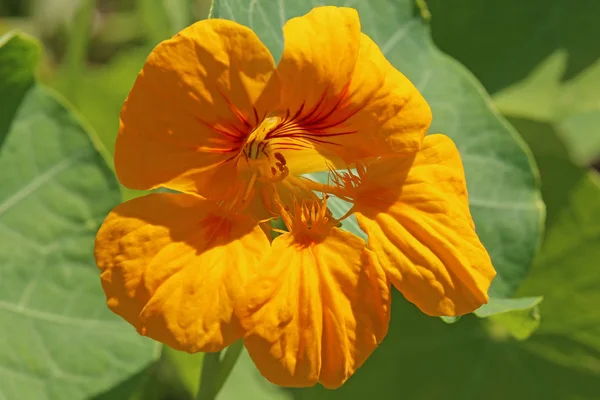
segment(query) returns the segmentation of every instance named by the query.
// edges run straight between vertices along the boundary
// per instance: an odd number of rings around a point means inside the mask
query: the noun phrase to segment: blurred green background
[[[600,159],[600,0],[422,0],[330,1],[326,3],[358,7],[365,31],[378,43],[392,63],[412,79],[434,108],[434,130],[447,133],[457,142],[465,163],[477,228],[501,273],[493,293],[500,298],[543,296],[543,301],[484,319],[471,314],[452,324],[422,315],[396,293],[390,334],[368,362],[342,389],[333,392],[322,389],[284,390],[266,383],[244,352],[218,399],[466,399],[486,397],[492,399],[600,399],[600,185],[596,168]],[[44,110],[39,129],[69,129],[87,135],[110,167],[120,108],[149,52],[157,44],[193,22],[206,17],[211,4],[206,0],[0,0],[0,34],[16,29],[38,39],[44,47],[35,73],[40,82],[56,90],[70,105],[69,112],[51,104],[43,92],[26,104],[32,110]],[[35,308],[18,321],[5,317],[0,306],[0,399],[19,400],[94,398],[100,400],[190,400],[197,389],[202,356],[178,353],[137,337],[128,326],[118,325],[114,340],[102,334],[106,326],[79,325],[77,333],[34,324]],[[318,2],[287,0],[222,0],[215,10],[220,16],[251,25],[277,58],[282,45],[278,32],[285,16],[300,15]],[[103,211],[120,201],[115,181],[95,158],[77,168],[93,167],[98,175],[95,193],[82,187],[88,205],[97,203],[96,223],[101,221]],[[53,151],[52,141],[16,142],[15,124],[6,140],[6,149],[40,149],[22,153],[34,158]],[[94,284],[96,271],[90,268],[86,301],[103,303],[103,295]],[[40,349],[20,348],[18,337],[41,331]],[[0,162],[4,176],[28,168],[5,156]],[[0,225],[8,229],[11,221],[0,205]],[[540,183],[546,214],[543,236],[541,226],[543,210],[538,191]],[[0,245],[0,262],[7,262],[9,247]],[[121,188],[123,200],[142,194]],[[95,227],[94,221],[85,232],[90,246]],[[65,148],[86,147],[84,143],[69,143]],[[10,191],[10,181],[0,179],[1,186]],[[38,129],[33,122],[18,132]],[[102,384],[94,384],[94,374],[102,375]],[[21,280],[27,284],[32,278],[24,273]],[[104,192],[106,207],[99,204]],[[0,98],[4,106],[6,90]]]

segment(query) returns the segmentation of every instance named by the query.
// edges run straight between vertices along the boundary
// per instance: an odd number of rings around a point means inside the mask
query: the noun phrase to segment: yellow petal
[[[335,100],[344,90],[350,81],[356,64],[360,46],[360,24],[357,12],[351,8],[342,8],[326,6],[314,8],[304,16],[290,19],[284,26],[283,30],[285,42],[282,57],[277,67],[278,74],[283,86],[282,101],[293,115],[301,108],[307,111],[319,105],[325,92],[327,98]]]
[[[279,88],[274,72],[275,68],[272,56],[253,31],[232,21],[210,19],[195,23],[172,38],[161,43],[151,52],[129,95],[121,113],[121,124],[115,150],[115,166],[118,177],[125,186],[135,189],[146,189],[163,186],[186,192],[196,192],[205,197],[219,198],[219,192],[229,190],[236,171],[231,160],[239,153],[251,131],[279,101]]]
[[[330,165],[393,153],[411,153],[418,150],[431,121],[430,107],[411,82],[388,62],[375,43],[360,31],[360,24],[356,10],[350,8],[318,7],[302,17],[291,19],[284,27],[285,44],[282,58],[277,68],[282,87],[282,103],[286,119],[292,121],[285,126],[285,139],[290,141],[290,131],[305,150],[282,151],[293,174],[325,169],[323,157],[327,158]]]
[[[473,222],[469,211],[464,173],[458,150],[450,139],[443,135],[432,135],[425,138],[422,149],[414,158],[394,158],[382,159],[367,168],[356,202],[356,215],[359,224],[369,237],[369,246],[376,254],[395,287],[426,314],[453,316],[469,313],[488,301],[487,292],[495,273],[488,254],[475,232]]]
[[[245,288],[249,273],[268,250],[269,242],[254,220],[247,217],[226,215],[210,202],[193,196],[180,194],[151,194],[119,205],[109,215],[98,232],[95,249],[96,263],[102,271],[101,278],[109,307],[137,328],[138,332],[180,350],[191,352],[220,350],[242,336],[239,325],[233,314],[234,303]]]
[[[250,355],[261,372],[268,380],[278,385],[296,387],[311,386],[318,382],[329,388],[339,387],[367,358],[386,335],[389,321],[389,285],[384,274],[372,253],[366,249],[364,241],[345,231],[333,227],[329,235],[322,241],[304,245],[298,243],[291,233],[283,234],[272,242],[272,251],[262,263],[249,285],[252,289],[241,302],[237,312],[245,332],[245,343]]]
[[[348,91],[353,104],[362,105],[359,111],[347,121],[359,135],[349,136],[352,140],[356,140],[354,147],[357,153],[354,157],[370,155],[377,156],[392,153],[410,154],[418,150],[429,127],[432,119],[430,107],[416,87],[399,71],[389,63],[379,48],[368,36],[361,34],[360,42],[361,46],[357,62]]]

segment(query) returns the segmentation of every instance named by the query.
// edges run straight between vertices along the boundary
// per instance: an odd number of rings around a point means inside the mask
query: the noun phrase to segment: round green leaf
[[[116,179],[90,140],[86,131],[78,120],[53,94],[39,84],[32,83],[23,96],[3,97],[3,103],[14,107],[16,111],[0,153],[0,297],[0,318],[2,329],[0,344],[0,399],[22,399],[77,400],[96,395],[127,379],[153,361],[157,355],[157,346],[149,340],[138,336],[134,329],[108,310],[92,255],[95,233],[109,210],[121,201]],[[0,59],[4,59],[8,50],[27,54],[38,45],[18,35],[7,39],[0,48]],[[14,69],[15,77],[24,70]]]

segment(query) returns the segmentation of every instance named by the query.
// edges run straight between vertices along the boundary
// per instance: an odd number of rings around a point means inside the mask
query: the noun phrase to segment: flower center
[[[289,173],[285,158],[282,153],[275,150],[273,145],[273,141],[269,138],[269,134],[280,126],[283,121],[277,117],[269,117],[262,121],[258,127],[250,134],[242,150],[243,158],[251,172],[254,180],[255,179],[271,182],[278,182],[286,178]]]

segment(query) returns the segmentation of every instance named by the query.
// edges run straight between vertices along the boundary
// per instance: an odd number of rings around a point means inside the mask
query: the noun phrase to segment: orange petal
[[[234,303],[245,288],[249,273],[268,250],[269,242],[254,220],[246,217],[225,215],[211,202],[183,194],[151,194],[119,205],[109,215],[98,232],[95,249],[96,263],[102,271],[101,279],[109,307],[137,328],[138,332],[180,350],[191,352],[220,350],[241,337],[239,324],[232,314]]]
[[[129,95],[121,113],[121,124],[115,150],[115,166],[118,177],[125,186],[135,189],[147,189],[163,186],[186,192],[195,192],[207,197],[218,197],[218,191],[227,191],[235,174],[235,168],[230,160],[238,154],[247,136],[265,115],[279,103],[279,87],[274,75],[275,66],[271,54],[250,29],[231,21],[210,19],[195,23],[172,38],[161,43],[151,52]]]
[[[361,34],[359,55],[348,90],[351,103],[361,109],[347,122],[359,135],[348,136],[354,141],[353,148],[357,153],[353,157],[377,156],[392,153],[410,154],[418,150],[429,127],[432,119],[431,109],[419,91],[405,76],[389,63],[379,48],[368,36]]]
[[[312,109],[322,101],[323,93],[328,98],[337,98],[344,90],[350,81],[356,64],[360,46],[360,24],[357,12],[351,8],[342,8],[328,6],[314,8],[304,16],[290,19],[284,26],[283,30],[285,41],[282,57],[277,67],[283,88],[282,101],[294,115],[301,107],[306,111]]]
[[[432,135],[425,138],[422,150],[413,158],[394,158],[382,159],[367,168],[356,202],[356,214],[359,225],[369,236],[369,246],[376,254],[395,287],[426,314],[453,316],[469,313],[488,301],[487,292],[495,273],[488,254],[475,232],[473,222],[469,211],[464,173],[458,150],[450,139],[443,135]]]
[[[290,151],[285,154],[291,174],[323,169],[323,156],[329,159],[330,163],[337,164],[340,159],[345,162],[392,153],[411,153],[418,150],[431,121],[431,112],[427,103],[411,82],[387,61],[375,43],[360,31],[360,23],[356,10],[350,8],[318,7],[302,17],[291,19],[284,27],[285,45],[283,55],[277,69],[283,89],[281,106],[286,108],[287,118],[296,119],[296,136],[312,143],[312,147],[304,151]]]
[[[385,276],[373,254],[365,248],[365,242],[346,231],[332,228],[330,234],[321,242],[305,245],[296,242],[293,235],[289,233],[277,237],[272,244],[272,252],[265,259],[249,286],[252,290],[239,304],[238,312],[241,323],[245,330],[245,343],[250,355],[261,372],[268,380],[278,385],[296,387],[311,386],[318,382],[329,388],[338,387],[360,367],[387,333],[390,306],[389,287]]]

